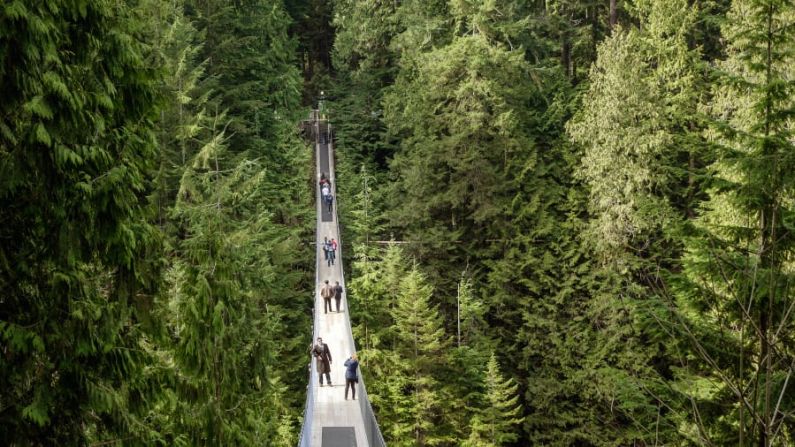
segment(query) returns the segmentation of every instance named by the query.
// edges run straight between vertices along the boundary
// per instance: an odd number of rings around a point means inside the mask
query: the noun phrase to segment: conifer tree
[[[174,2],[164,10],[163,1],[155,0],[140,7],[153,15],[157,14],[162,20],[152,22],[152,64],[163,65],[164,71],[161,86],[164,102],[157,125],[158,131],[157,137],[161,149],[155,196],[151,198],[157,209],[157,223],[164,228],[168,225],[167,213],[176,200],[178,185],[182,174],[200,146],[199,142],[206,115],[207,92],[199,87],[205,75],[205,62],[199,58],[202,49],[201,36],[184,12],[184,2]]]
[[[269,138],[279,133],[279,120],[294,112],[300,98],[300,76],[296,67],[293,63],[295,55],[294,41],[287,34],[290,19],[285,10],[282,1],[248,0],[231,3],[219,0],[189,0],[198,28],[206,37],[202,57],[208,61],[204,88],[213,92],[210,102],[212,113],[226,111],[230,120],[229,131],[229,146],[233,154],[249,151],[252,158],[263,156],[272,157],[276,163],[280,155],[270,144]]]
[[[391,311],[396,305],[397,295],[407,271],[403,252],[397,244],[392,243],[384,250],[358,250],[356,260],[352,263],[353,276],[349,285],[354,318],[357,324],[353,331],[364,339],[364,350],[361,355],[368,357],[368,369],[375,370],[375,376],[379,377],[381,372],[387,375],[389,361],[388,352],[395,343],[394,320]]]
[[[522,409],[519,403],[518,386],[511,378],[505,379],[500,371],[496,356],[492,353],[487,364],[484,376],[485,387],[483,407],[477,411],[477,415],[473,418],[470,436],[462,445],[469,447],[498,447],[517,440],[518,425],[522,423],[521,413]]]
[[[336,0],[334,4],[334,16],[333,23],[336,29],[333,54],[335,67],[340,70],[352,72],[356,77],[372,75],[384,71],[395,71],[394,53],[390,51],[391,41],[402,29],[396,13],[400,4],[393,2],[346,0]]]
[[[790,311],[794,302],[789,287],[793,277],[789,266],[795,244],[787,219],[792,213],[794,147],[791,117],[795,111],[795,94],[792,81],[795,63],[795,5],[790,1],[766,0],[738,0],[733,3],[722,34],[728,43],[726,60],[720,62],[714,96],[708,107],[715,121],[707,135],[715,145],[716,161],[711,167],[715,174],[708,190],[709,198],[694,223],[695,232],[687,241],[685,272],[676,288],[679,325],[699,365],[687,371],[701,381],[702,387],[686,390],[694,403],[690,418],[699,438],[711,443],[768,446],[785,444],[795,428],[788,415],[793,411],[792,372],[793,356],[789,349],[795,324]],[[721,421],[703,416],[706,411],[721,415]]]
[[[284,312],[274,295],[293,285],[277,281],[278,266],[272,261],[275,243],[284,238],[283,230],[274,225],[261,200],[265,189],[266,176],[257,162],[244,160],[230,169],[223,169],[229,162],[223,130],[216,126],[211,129],[215,135],[197,154],[183,176],[174,216],[179,224],[181,236],[177,243],[178,258],[172,274],[172,298],[168,305],[174,316],[170,326],[175,338],[174,356],[182,379],[178,384],[178,395],[185,403],[177,410],[185,414],[180,419],[181,429],[195,445],[255,445],[267,440],[275,440],[279,421],[289,421],[285,407],[280,404],[286,390],[278,384],[280,375],[272,370],[286,340],[280,332]],[[277,402],[265,411],[264,402]]]
[[[46,2],[9,1],[0,6],[0,90],[2,98],[0,128],[0,203],[3,217],[0,232],[0,285],[3,290],[0,307],[0,385],[3,391],[0,418],[0,439],[11,445],[73,445],[129,439],[144,443],[152,434],[141,418],[148,392],[142,378],[148,358],[138,347],[145,339],[140,322],[148,318],[148,305],[158,282],[158,235],[146,221],[145,201],[157,152],[152,130],[157,93],[156,74],[145,65],[146,49],[139,32],[141,24],[128,5],[85,0],[76,8],[73,2],[53,0]]]
[[[573,140],[583,146],[584,154],[579,173],[589,191],[590,230],[585,239],[603,267],[597,271],[601,283],[588,304],[587,318],[596,323],[595,344],[587,358],[595,393],[587,398],[609,411],[615,427],[599,437],[625,440],[679,439],[687,402],[665,384],[673,382],[672,371],[682,359],[677,349],[678,338],[663,322],[671,320],[670,308],[660,290],[666,287],[667,272],[680,268],[681,229],[698,204],[701,168],[709,159],[699,135],[702,124],[698,118],[698,101],[705,89],[698,67],[699,53],[687,43],[699,13],[685,2],[639,1],[635,13],[642,26],[638,29],[614,28],[612,36],[599,47],[599,56],[590,74],[591,83],[582,108],[567,128]]]
[[[410,246],[429,271],[443,270],[442,265],[465,265],[467,256],[483,257],[488,253],[488,244],[483,240],[498,231],[502,223],[501,216],[508,203],[506,174],[533,160],[532,143],[523,126],[523,115],[520,104],[534,91],[521,53],[507,51],[490,43],[486,36],[477,34],[455,38],[451,44],[417,57],[415,75],[399,79],[387,99],[387,122],[403,139],[401,148],[390,165],[399,178],[390,187],[388,195],[392,202],[388,215],[392,223],[404,231],[404,238],[422,243]],[[442,294],[451,294],[456,285],[444,284]]]
[[[432,289],[425,281],[418,269],[414,266],[401,281],[395,307],[391,311],[395,324],[395,340],[394,349],[402,364],[396,366],[405,377],[404,391],[406,398],[403,404],[405,414],[397,424],[409,427],[410,438],[395,439],[397,445],[437,445],[444,442],[443,420],[440,420],[438,411],[441,403],[437,374],[445,356],[445,351],[449,346],[449,340],[444,331],[441,320],[436,310],[430,304]]]

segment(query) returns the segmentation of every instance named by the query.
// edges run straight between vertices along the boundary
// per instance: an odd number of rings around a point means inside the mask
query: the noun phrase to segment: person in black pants
[[[328,208],[328,211],[330,214],[333,210],[333,196],[330,192],[329,194],[325,196],[325,200]]]
[[[330,267],[335,264],[335,256],[336,254],[332,244],[331,241],[327,241],[324,246],[324,249],[327,255],[326,259],[327,261],[327,266]]]
[[[352,354],[350,358],[346,360],[344,364],[346,371],[345,375],[346,377],[345,400],[347,400],[348,392],[349,387],[352,393],[352,399],[355,400],[356,386],[358,384],[358,380],[357,369],[359,365],[358,359],[356,354]]]
[[[325,285],[321,289],[320,294],[324,301],[324,313],[327,313],[332,310],[331,301],[332,296],[334,296],[334,289],[329,285],[329,281],[325,279]]]
[[[343,287],[339,284],[339,281],[336,281],[336,284],[333,289],[336,305],[336,311],[339,312],[340,310],[340,306],[342,295],[344,291]]]
[[[319,376],[320,386],[323,387],[323,375],[325,374],[328,385],[332,386],[330,375],[330,366],[332,362],[332,358],[327,344],[323,343],[322,337],[317,337],[317,343],[313,346],[312,352],[316,359],[318,372]]]

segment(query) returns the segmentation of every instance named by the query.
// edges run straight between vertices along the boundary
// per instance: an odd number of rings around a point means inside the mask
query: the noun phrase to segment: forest
[[[14,446],[296,446],[306,397],[314,285],[315,165],[297,124],[316,106],[335,129],[338,200],[353,329],[371,402],[389,446],[795,446],[795,243],[795,0],[3,0],[0,14],[0,444]]]

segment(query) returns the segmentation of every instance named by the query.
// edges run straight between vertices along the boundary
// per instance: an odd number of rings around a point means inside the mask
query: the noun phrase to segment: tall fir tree
[[[603,439],[659,441],[680,439],[688,402],[669,385],[688,379],[674,373],[682,360],[678,350],[679,337],[667,327],[673,312],[664,294],[667,272],[681,269],[682,227],[702,199],[697,190],[703,182],[703,166],[710,158],[699,135],[704,123],[699,118],[698,103],[706,88],[699,66],[700,54],[688,44],[699,13],[684,2],[638,1],[633,12],[640,28],[615,28],[611,37],[599,47],[599,56],[590,74],[591,84],[578,114],[568,127],[572,139],[583,146],[584,154],[579,172],[589,192],[590,229],[585,239],[602,267],[598,272],[601,283],[591,298],[587,315],[595,324],[595,346],[586,361],[591,371],[583,376],[594,383],[593,403],[610,411],[613,428],[599,435]]]
[[[791,383],[793,356],[788,347],[793,345],[793,300],[789,285],[793,278],[790,265],[795,242],[788,221],[792,213],[794,143],[791,118],[795,112],[793,73],[795,58],[795,5],[790,1],[766,0],[735,0],[722,31],[727,42],[726,59],[719,63],[713,96],[707,107],[714,121],[707,135],[715,146],[716,160],[711,167],[713,175],[708,191],[710,199],[703,204],[686,247],[685,268],[673,292],[680,312],[677,326],[684,333],[696,364],[687,369],[702,386],[686,390],[694,403],[690,417],[700,439],[710,443],[767,446],[787,444],[795,428],[789,415],[795,405]]]
[[[440,445],[446,440],[444,419],[440,419],[439,409],[442,403],[438,392],[439,368],[445,357],[445,351],[449,346],[449,339],[444,332],[441,320],[430,302],[432,290],[415,266],[401,281],[395,304],[391,312],[395,325],[395,339],[393,348],[400,359],[399,369],[404,377],[404,398],[402,403],[404,408],[400,410],[406,416],[398,423],[407,427],[405,438],[394,439],[395,445]]]
[[[483,406],[472,420],[472,429],[469,437],[462,445],[466,447],[499,447],[515,441],[519,438],[517,427],[522,422],[518,391],[518,385],[511,379],[505,379],[501,373],[500,368],[495,355],[492,353],[487,364],[484,376],[485,385]]]
[[[158,282],[159,236],[146,221],[145,206],[157,153],[153,130],[157,98],[156,72],[145,65],[146,49],[140,32],[141,22],[128,5],[89,0],[78,3],[56,0],[45,2],[9,1],[0,6],[0,90],[3,96],[0,126],[0,200],[3,224],[0,233],[0,284],[3,290],[0,308],[0,382],[1,388],[0,439],[11,445],[78,445],[96,442],[146,443],[152,432],[143,420],[148,392],[143,379],[148,357],[138,346],[145,339],[140,322],[148,318],[149,304]]]

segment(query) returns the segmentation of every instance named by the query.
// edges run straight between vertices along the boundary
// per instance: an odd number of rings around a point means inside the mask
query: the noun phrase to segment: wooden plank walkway
[[[320,182],[320,172],[326,173],[332,184],[332,193],[334,197],[333,209],[330,213],[322,202],[319,189],[316,194],[317,210],[318,240],[316,244],[319,270],[317,276],[319,281],[315,290],[316,333],[329,347],[332,356],[331,375],[332,386],[320,387],[318,382],[309,384],[315,390],[310,446],[315,447],[322,447],[323,427],[354,427],[356,446],[362,447],[370,445],[366,435],[361,407],[358,401],[360,394],[357,388],[357,400],[344,399],[345,384],[343,363],[354,351],[347,306],[347,290],[342,273],[342,247],[340,243],[335,264],[329,267],[324,260],[323,238],[340,240],[337,222],[336,179],[334,171],[333,146],[328,137],[315,144],[316,154],[316,182]],[[337,280],[345,288],[339,312],[324,313],[324,302],[320,295],[320,290],[326,279],[333,286]],[[336,306],[333,298],[331,306]]]

